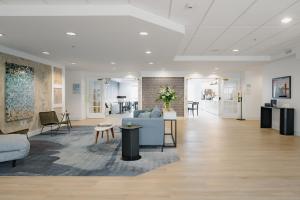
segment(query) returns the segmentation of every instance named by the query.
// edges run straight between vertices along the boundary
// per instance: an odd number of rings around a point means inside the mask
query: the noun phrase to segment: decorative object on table
[[[73,88],[72,92],[73,90],[73,94],[80,94],[81,90],[80,83],[74,83],[72,88]]]
[[[34,115],[34,69],[31,67],[22,65],[18,65],[13,63],[5,63],[6,67],[5,84],[5,110],[6,122],[8,122],[32,118]]]
[[[243,121],[245,120],[243,117],[243,99],[242,92],[238,92],[238,103],[240,103],[240,118],[236,119],[238,120]]]
[[[164,147],[176,147],[177,145],[177,113],[172,109],[166,110],[168,109],[163,109],[164,128],[164,143],[163,141]],[[172,142],[172,144],[166,144],[165,140],[165,136],[169,136],[167,135],[171,136]],[[170,133],[166,132],[166,123],[169,122],[170,122]]]
[[[101,138],[103,138],[104,131],[106,132],[107,138],[107,144],[109,141],[109,131],[111,131],[112,137],[115,138],[113,126],[112,124],[99,124],[95,127],[96,135],[95,140],[95,144],[97,144],[99,135],[101,131]]]
[[[68,121],[64,121],[63,118],[59,122],[57,115],[55,111],[50,111],[48,112],[41,112],[39,113],[40,121],[42,126],[41,133],[43,132],[44,127],[50,126],[51,128],[51,136],[53,133],[53,126],[57,127],[56,128],[55,131],[58,132],[58,131],[61,127],[61,125],[67,125],[67,128],[70,133],[70,125]]]
[[[139,129],[143,127],[140,126],[132,125],[130,126],[121,126],[120,128],[122,131],[122,160],[127,161],[131,161],[138,160],[142,157],[139,154]]]
[[[164,87],[163,86],[160,90],[158,99],[156,100],[161,101],[164,103],[164,108],[168,110],[170,109],[171,102],[176,100],[177,96],[176,98],[176,93],[174,89],[172,89],[168,86]]]
[[[290,99],[291,97],[291,76],[287,76],[285,77],[273,78],[272,81],[272,97],[276,99],[281,98],[285,98]]]
[[[275,99],[271,99],[270,103],[271,105],[271,107],[276,107],[277,105],[277,100]]]

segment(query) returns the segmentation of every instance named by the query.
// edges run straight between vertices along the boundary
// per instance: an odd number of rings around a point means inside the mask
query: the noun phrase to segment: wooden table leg
[[[95,144],[97,144],[98,139],[99,135],[99,131],[96,131],[96,135]]]
[[[111,128],[112,137],[114,138],[114,130],[115,129]]]
[[[109,130],[106,130],[107,136],[107,142],[109,142]]]
[[[101,138],[103,138],[104,131],[102,131]]]

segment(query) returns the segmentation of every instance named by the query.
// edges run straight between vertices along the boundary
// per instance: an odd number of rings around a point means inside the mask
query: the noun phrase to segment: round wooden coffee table
[[[104,131],[105,133],[106,131],[107,138],[107,142],[109,142],[109,131],[111,131],[112,136],[114,139],[114,132],[112,124],[111,126],[99,126],[95,127],[96,134],[95,143],[96,144],[97,144],[99,135],[101,131],[101,138],[103,138]]]

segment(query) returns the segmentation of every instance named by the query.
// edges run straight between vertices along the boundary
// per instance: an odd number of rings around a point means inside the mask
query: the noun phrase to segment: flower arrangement
[[[162,87],[159,92],[159,96],[157,100],[160,101],[162,101],[164,104],[165,109],[169,110],[170,106],[170,104],[171,102],[176,100],[177,97],[176,94],[175,90],[170,88],[169,86],[164,86],[166,87]]]

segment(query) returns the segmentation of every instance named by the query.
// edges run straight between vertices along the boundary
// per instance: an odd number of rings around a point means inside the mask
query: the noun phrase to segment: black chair
[[[131,102],[128,101],[124,103],[122,107],[122,112],[126,111],[130,111],[131,109]]]
[[[188,113],[191,111],[193,115],[194,118],[194,111],[196,110],[197,111],[197,115],[198,117],[199,103],[200,102],[189,102],[188,111]],[[190,106],[191,104],[191,108]]]

